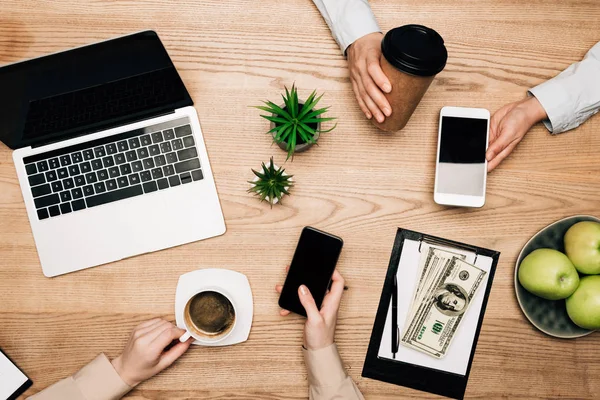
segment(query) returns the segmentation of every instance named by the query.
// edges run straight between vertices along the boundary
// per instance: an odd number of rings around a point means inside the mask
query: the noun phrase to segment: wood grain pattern
[[[371,0],[371,4],[383,30],[407,23],[420,23],[436,28],[445,39],[450,56],[446,69],[436,79],[404,131],[394,135],[379,133],[361,114],[351,90],[346,63],[316,8],[308,0],[252,1],[145,0],[131,1],[3,1],[0,16],[0,64],[8,63],[149,28],[157,30],[194,99],[200,118],[228,228],[224,236],[138,257],[52,279],[43,278],[9,149],[0,144],[0,344],[35,381],[29,395],[72,373],[102,351],[112,358],[120,352],[131,329],[139,322],[159,315],[172,320],[176,281],[181,274],[197,268],[220,267],[237,270],[248,275],[254,295],[255,318],[249,342],[227,349],[193,349],[168,370],[136,388],[128,399],[306,399],[306,375],[300,351],[302,321],[299,317],[279,318],[274,284],[284,281],[284,266],[291,258],[301,227],[310,224],[344,237],[345,247],[339,266],[349,285],[342,303],[336,338],[347,369],[368,399],[433,398],[427,394],[359,377],[397,226],[500,250],[501,256],[467,390],[467,398],[495,399],[591,399],[600,397],[600,336],[596,333],[577,340],[556,340],[542,334],[527,322],[518,307],[513,288],[513,269],[518,252],[531,235],[555,220],[574,214],[600,215],[600,116],[571,132],[553,137],[541,126],[536,126],[508,159],[488,179],[487,205],[479,211],[440,207],[432,201],[438,112],[443,105],[478,106],[492,110],[524,96],[527,89],[553,76],[581,57],[600,37],[600,6],[596,0],[453,0]],[[339,119],[338,129],[321,137],[320,145],[285,164],[298,182],[292,196],[271,210],[245,192],[251,170],[273,155],[281,165],[286,155],[269,141],[266,124],[250,106],[264,99],[276,99],[284,86],[294,82],[305,97],[314,87],[326,93],[323,101]]]

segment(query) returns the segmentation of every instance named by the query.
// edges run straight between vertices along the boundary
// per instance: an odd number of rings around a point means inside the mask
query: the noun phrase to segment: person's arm
[[[388,79],[382,70],[380,65],[382,33],[367,0],[313,0],[329,27],[343,54],[347,55],[350,79],[354,93],[360,108],[368,119],[374,118],[381,123],[392,113],[391,107],[384,94],[390,92],[392,87]]]
[[[490,138],[486,158],[488,162],[488,171],[495,169],[503,159],[507,157],[523,138],[533,125],[542,121],[549,131],[554,134],[561,133],[577,127],[600,110],[600,41],[589,51],[581,62],[573,64],[557,76],[529,90],[530,97],[504,106],[494,113],[490,122]]]
[[[536,97],[546,112],[548,118],[543,121],[547,129],[554,134],[561,133],[577,127],[600,110],[600,41],[589,51],[581,62],[575,63],[555,77],[531,89],[529,93]]]
[[[336,347],[334,340],[338,312],[345,285],[344,280],[340,273],[336,270],[333,275],[331,288],[325,297],[319,310],[307,286],[301,285],[298,290],[299,299],[306,311],[307,319],[305,324],[303,353],[308,373],[309,395],[309,400],[364,400],[363,396],[356,385],[346,373]],[[280,315],[285,316],[291,313],[287,310],[281,310]],[[276,291],[281,293],[282,285],[276,285]]]
[[[185,332],[167,321],[160,319],[153,319],[136,326],[122,354],[110,362],[103,353],[72,376],[62,380],[29,398],[35,400],[119,400],[134,387],[143,381],[157,374],[169,366],[189,348],[191,340],[184,343],[178,343],[167,351],[163,351],[173,340],[177,339]]]

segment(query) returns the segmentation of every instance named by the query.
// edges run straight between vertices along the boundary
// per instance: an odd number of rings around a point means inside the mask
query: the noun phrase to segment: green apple
[[[583,221],[575,224],[567,231],[564,237],[565,251],[567,255],[579,272],[586,274],[600,274],[600,223],[592,221]]]
[[[556,250],[552,249],[541,248],[533,251],[522,260],[518,272],[518,277],[519,281],[524,288],[533,294],[549,300],[555,300],[564,299],[572,295],[579,285],[579,276],[575,268],[572,263],[566,255]]]
[[[577,325],[585,329],[596,330],[600,329],[600,276],[586,276],[581,278],[580,284],[576,291],[566,300],[566,304],[567,312],[571,320]]]

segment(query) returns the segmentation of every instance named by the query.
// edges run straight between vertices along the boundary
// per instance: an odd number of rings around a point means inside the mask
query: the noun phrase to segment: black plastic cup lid
[[[390,30],[385,36],[382,42],[382,53],[391,65],[402,71],[413,75],[422,76],[432,76],[442,71],[446,64],[448,55],[445,47],[443,38],[433,29],[420,25],[413,24],[403,26]]]

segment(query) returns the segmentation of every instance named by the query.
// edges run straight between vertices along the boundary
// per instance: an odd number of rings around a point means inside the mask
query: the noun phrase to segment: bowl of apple
[[[562,338],[575,338],[585,336],[600,328],[600,219],[593,216],[578,215],[559,220],[542,229],[527,242],[517,258],[514,280],[517,300],[526,318],[539,330],[551,336]]]

